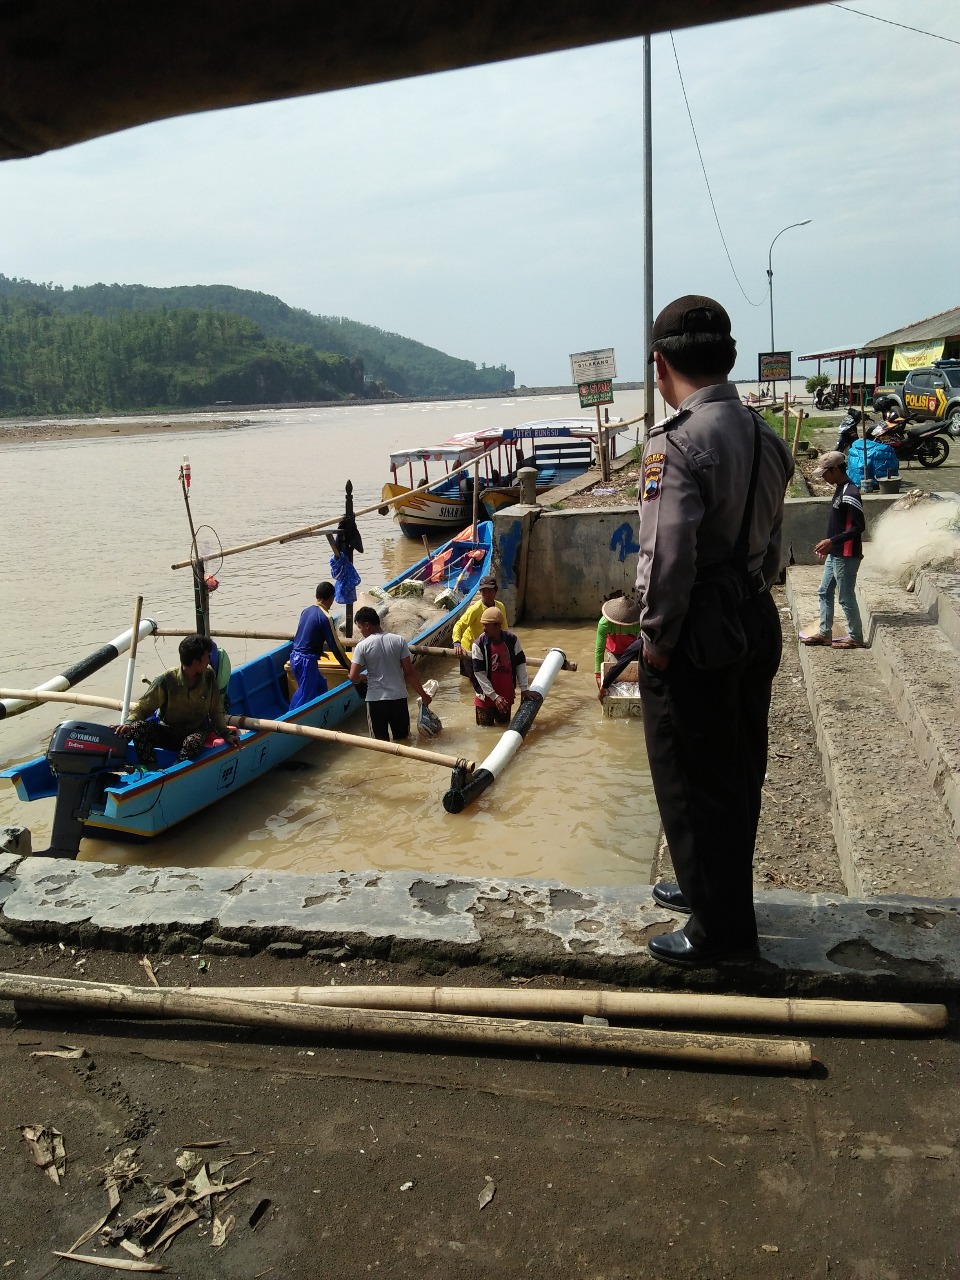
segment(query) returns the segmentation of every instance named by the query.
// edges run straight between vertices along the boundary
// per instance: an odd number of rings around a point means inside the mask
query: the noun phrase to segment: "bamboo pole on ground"
[[[461,768],[471,775],[477,767],[474,762],[396,743],[302,725],[239,715],[227,715],[226,722],[240,729],[273,732],[343,745],[401,757],[446,768]]]
[[[452,657],[456,656],[454,649],[450,648],[420,644],[410,644],[409,648],[412,653],[423,656]],[[541,667],[545,659],[527,657],[526,662],[528,667]],[[577,663],[565,660],[562,670],[574,671],[578,669]]]
[[[204,993],[235,999],[248,999],[301,1004],[505,1016],[605,1016],[618,1018],[748,1023],[776,1026],[866,1027],[918,1032],[942,1031],[948,1024],[946,1005],[872,1001],[762,997],[674,992],[615,992],[611,991],[389,986],[297,986],[289,987],[202,987]]]
[[[419,1012],[374,1010],[230,999],[192,992],[102,984],[7,973],[0,975],[0,998],[49,1007],[77,1009],[107,1016],[177,1018],[362,1039],[392,1039],[419,1045],[425,1042],[510,1048],[561,1053],[578,1053],[678,1060],[712,1066],[742,1066],[793,1071],[809,1071],[813,1060],[809,1044],[799,1041],[711,1035],[699,1033],[527,1021]]]

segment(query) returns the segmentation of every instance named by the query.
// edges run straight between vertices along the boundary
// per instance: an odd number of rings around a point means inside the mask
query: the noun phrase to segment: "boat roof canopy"
[[[473,460],[496,444],[533,438],[596,438],[597,426],[594,417],[536,420],[513,427],[495,427],[477,431],[456,434],[442,444],[425,446],[393,452],[390,456],[391,467],[398,467],[414,461],[461,463]],[[619,418],[603,425],[611,434],[625,430]]]
[[[513,427],[499,427],[482,430],[476,433],[476,440],[484,442],[490,442],[518,440],[525,438],[554,438],[558,437],[595,438],[597,433],[596,419],[590,418],[559,418],[550,420],[536,420]],[[608,430],[615,433],[624,429],[618,418],[605,425]]]
[[[460,441],[452,440],[440,445],[432,445],[394,452],[390,456],[390,463],[393,468],[415,461],[460,463],[472,460],[484,452],[484,446],[477,443],[475,438],[471,432],[469,438]]]

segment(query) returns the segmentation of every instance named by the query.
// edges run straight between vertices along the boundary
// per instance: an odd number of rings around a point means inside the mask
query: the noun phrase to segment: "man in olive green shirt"
[[[211,730],[236,745],[239,741],[238,729],[226,724],[221,696],[216,677],[210,666],[211,641],[209,637],[192,635],[181,641],[179,648],[180,666],[164,672],[131,708],[125,723],[116,729],[122,738],[132,739],[141,763],[149,769],[157,766],[155,747],[160,746],[178,752],[177,762],[194,759],[203,748],[206,737]],[[149,718],[155,710],[160,718]]]

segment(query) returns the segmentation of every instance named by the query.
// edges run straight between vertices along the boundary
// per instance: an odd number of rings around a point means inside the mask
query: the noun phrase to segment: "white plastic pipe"
[[[43,684],[36,686],[38,692],[48,691],[57,692],[69,689],[107,664],[129,648],[134,632],[129,629],[110,642]],[[0,719],[27,711],[41,704],[37,701],[28,699],[0,699]],[[138,640],[156,631],[158,625],[155,620],[147,618],[141,621],[138,630]]]
[[[522,701],[516,714],[493,750],[465,782],[454,772],[454,782],[443,798],[444,809],[452,813],[459,813],[497,779],[517,753],[559,671],[565,666],[566,656],[562,650],[554,648],[548,652],[529,690],[536,695],[535,699]]]

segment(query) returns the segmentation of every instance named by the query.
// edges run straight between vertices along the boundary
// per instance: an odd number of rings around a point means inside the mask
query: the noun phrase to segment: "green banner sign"
[[[612,380],[603,380],[599,381],[578,383],[578,390],[581,408],[593,407],[598,405],[614,403]]]

